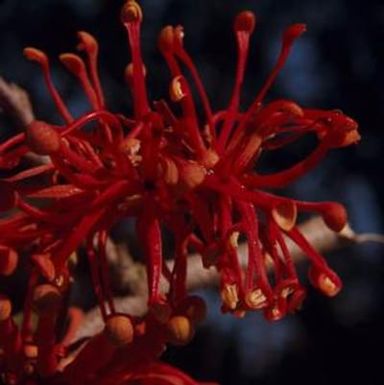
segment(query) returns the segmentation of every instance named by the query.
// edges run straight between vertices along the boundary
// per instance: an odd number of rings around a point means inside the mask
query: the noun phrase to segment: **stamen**
[[[68,110],[63,100],[59,94],[57,90],[52,81],[49,66],[49,62],[47,56],[41,51],[37,49],[30,47],[26,47],[23,52],[28,60],[36,61],[40,66],[43,72],[44,79],[49,92],[59,112],[67,124],[71,123],[74,119]]]
[[[215,133],[213,125],[213,117],[211,108],[210,103],[201,80],[198,72],[192,60],[188,54],[185,50],[183,46],[183,40],[184,34],[183,29],[180,25],[174,29],[174,52],[179,58],[186,66],[192,74],[193,81],[195,82],[198,92],[202,102],[203,108],[207,117],[208,126],[210,131],[210,136],[214,142],[216,133]]]
[[[245,302],[251,309],[256,310],[261,309],[267,306],[267,299],[261,289],[256,289],[246,293],[245,298],[244,297]]]
[[[97,67],[98,48],[98,44],[96,40],[93,36],[86,32],[82,31],[78,32],[80,43],[77,48],[80,50],[84,50],[87,52],[89,64],[91,80],[93,84],[96,94],[100,108],[104,108],[105,106],[104,97],[99,77]]]
[[[295,39],[305,32],[306,28],[305,24],[293,24],[284,32],[282,45],[279,56],[275,65],[255,99],[247,111],[244,115],[238,127],[239,132],[243,130],[244,126],[249,120],[253,113],[258,109],[266,94],[275,80],[278,74],[284,65],[289,55],[290,51]]]
[[[88,77],[85,65],[82,59],[78,56],[74,54],[70,53],[64,53],[59,56],[60,60],[64,65],[74,76],[78,78],[84,91],[87,96],[90,103],[94,110],[98,110],[102,108],[102,106],[100,103],[95,90],[92,85]]]
[[[237,115],[240,99],[240,92],[243,81],[246,64],[248,56],[249,46],[249,39],[254,29],[256,21],[253,13],[249,11],[244,11],[235,18],[234,28],[236,36],[238,55],[235,84],[232,95],[224,122],[223,128],[218,141],[218,149],[219,153],[222,153],[225,147]]]
[[[223,302],[228,308],[232,310],[236,309],[237,305],[239,301],[237,285],[235,284],[225,284],[222,290],[221,291],[221,298]]]
[[[272,210],[272,216],[275,221],[279,227],[285,231],[289,231],[296,225],[297,215],[297,207],[295,203],[291,201],[287,200],[288,201],[281,202],[274,206]]]
[[[204,143],[203,139],[199,130],[199,125],[195,108],[195,106],[190,89],[186,80],[183,76],[178,76],[172,80],[170,91],[170,95],[176,103],[180,101],[183,112],[183,124],[185,125],[186,139],[189,140],[191,145],[192,145],[198,159],[203,159],[207,150]]]
[[[143,66],[144,67],[142,58],[140,42],[140,27],[142,20],[142,12],[140,7],[135,0],[128,0],[123,7],[121,14],[121,19],[127,31],[131,51],[133,67],[133,95],[135,117],[139,118],[146,114],[150,110],[148,102]]]
[[[282,67],[283,67],[288,57],[293,44],[296,39],[302,34],[306,31],[306,24],[293,24],[284,32],[283,36],[283,40],[281,50],[277,62],[275,66],[272,70],[265,83],[257,96],[250,109],[251,111],[256,106],[264,99],[265,95],[275,80]]]

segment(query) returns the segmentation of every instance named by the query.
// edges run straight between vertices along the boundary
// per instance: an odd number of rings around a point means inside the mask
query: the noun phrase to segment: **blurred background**
[[[363,141],[357,146],[332,152],[320,166],[283,193],[309,200],[338,200],[347,205],[352,226],[356,231],[384,233],[383,215],[384,207],[383,163],[384,141],[382,126],[384,119],[383,65],[384,53],[384,3],[379,0],[321,0],[140,0],[145,14],[142,37],[151,99],[167,97],[169,77],[168,71],[156,48],[157,34],[165,24],[182,24],[185,28],[185,44],[200,72],[214,108],[224,108],[228,102],[233,83],[236,58],[236,49],[232,31],[232,21],[237,12],[248,8],[257,14],[257,27],[252,39],[250,57],[242,99],[244,107],[249,104],[271,68],[278,53],[282,32],[290,23],[305,22],[309,29],[296,43],[287,64],[266,99],[288,98],[304,106],[326,109],[337,108],[359,121]],[[371,243],[352,247],[329,255],[329,262],[344,280],[344,289],[337,298],[330,300],[311,290],[301,312],[276,323],[267,323],[260,314],[248,315],[243,321],[219,314],[219,302],[215,291],[200,292],[210,304],[209,317],[189,347],[167,350],[164,358],[201,380],[215,380],[224,385],[247,384],[269,385],[286,383],[319,385],[344,384],[382,384],[383,326],[383,246]],[[129,59],[125,32],[119,22],[120,0],[0,0],[0,75],[9,81],[19,84],[29,91],[37,118],[60,123],[36,65],[24,59],[22,53],[24,46],[34,46],[47,52],[51,58],[54,79],[74,115],[78,116],[89,108],[79,87],[56,60],[57,54],[75,50],[77,30],[85,30],[95,35],[100,43],[100,73],[110,109],[130,114],[131,100],[123,81],[123,70]],[[283,162],[294,162],[301,158],[308,144],[304,143],[302,148],[290,148],[266,160],[265,168],[277,167]],[[7,135],[7,124],[2,118],[0,135]]]

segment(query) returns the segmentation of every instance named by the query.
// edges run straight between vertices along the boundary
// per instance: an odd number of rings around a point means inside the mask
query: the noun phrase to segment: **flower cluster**
[[[41,66],[47,88],[64,122],[61,126],[35,119],[19,134],[0,144],[0,167],[11,171],[9,176],[0,180],[0,210],[3,214],[0,223],[0,274],[9,276],[18,268],[20,255],[30,270],[22,324],[17,326],[13,319],[10,298],[0,297],[0,368],[8,384],[28,382],[37,385],[41,379],[50,378],[51,383],[85,384],[156,383],[163,384],[196,383],[179,372],[156,361],[167,343],[184,344],[191,339],[196,324],[204,318],[205,306],[201,298],[187,295],[186,282],[188,252],[200,252],[204,267],[215,267],[219,273],[222,310],[240,316],[247,311],[262,310],[267,319],[276,320],[299,308],[305,296],[305,289],[300,283],[286,241],[287,236],[302,249],[311,262],[309,277],[312,284],[329,297],[336,295],[341,287],[341,280],[298,230],[296,223],[298,212],[311,212],[321,215],[329,228],[339,232],[347,222],[344,206],[334,202],[309,203],[279,196],[269,191],[283,187],[310,171],[331,149],[347,146],[358,141],[357,123],[339,111],[304,108],[289,100],[265,101],[265,96],[287,58],[293,43],[305,30],[304,24],[294,24],[284,32],[281,49],[276,64],[250,107],[244,111],[240,111],[240,96],[246,65],[250,38],[255,26],[255,16],[249,10],[238,14],[234,23],[238,59],[233,90],[227,108],[214,112],[195,65],[183,45],[183,27],[166,26],[159,34],[158,47],[170,70],[169,100],[150,102],[147,97],[146,76],[140,45],[141,7],[133,0],[126,0],[120,18],[127,31],[132,60],[124,74],[133,98],[133,116],[111,112],[106,106],[97,68],[98,44],[89,33],[79,32],[79,50],[84,52],[85,60],[73,53],[60,54],[60,61],[78,81],[89,101],[90,112],[78,118],[73,117],[52,81],[48,57],[36,48],[25,48],[25,56]],[[120,220],[127,217],[135,219],[137,235],[143,248],[148,278],[148,313],[143,319],[116,312],[111,291],[106,248],[109,231]],[[92,338],[72,361],[68,359],[71,339],[79,321],[79,313],[67,306],[72,276],[72,253],[84,245],[89,261],[94,289],[106,329]],[[313,152],[294,166],[272,174],[259,174],[255,169],[259,155],[294,142],[308,134],[316,135],[318,143]],[[162,233],[166,229],[174,238],[174,265],[171,271],[163,261]],[[46,163],[19,170],[19,161],[30,153],[46,156]],[[244,269],[237,250],[240,236],[249,247]],[[168,280],[169,290],[165,293],[160,290],[160,279]],[[195,97],[202,103],[204,119],[196,111]],[[60,329],[66,316],[70,320],[64,331]],[[193,82],[186,81],[185,69]]]

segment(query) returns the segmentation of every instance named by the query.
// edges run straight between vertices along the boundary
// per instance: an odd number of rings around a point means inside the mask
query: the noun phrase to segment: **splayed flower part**
[[[196,384],[174,368],[155,362],[167,343],[178,345],[187,344],[205,313],[205,304],[199,297],[189,297],[186,290],[187,256],[190,251],[200,252],[205,267],[214,266],[219,273],[222,311],[240,315],[247,311],[262,310],[267,319],[276,320],[299,308],[305,296],[286,242],[288,237],[303,250],[311,262],[309,278],[314,287],[330,297],[336,295],[342,287],[341,280],[300,232],[296,224],[299,213],[308,212],[319,214],[330,229],[340,232],[347,222],[344,206],[334,202],[305,202],[281,196],[266,191],[285,187],[313,169],[331,149],[348,146],[360,140],[356,122],[339,111],[304,108],[289,100],[266,101],[265,97],[286,60],[294,42],[305,30],[305,24],[294,24],[284,32],[280,52],[275,65],[249,108],[241,111],[240,103],[250,39],[257,22],[251,11],[242,12],[235,18],[234,29],[238,56],[233,90],[227,108],[214,112],[197,70],[183,43],[184,32],[181,26],[166,26],[159,35],[158,46],[170,70],[169,97],[153,102],[147,98],[146,71],[140,45],[140,29],[143,18],[140,6],[133,0],[127,0],[122,10],[121,20],[127,32],[132,62],[126,67],[125,76],[133,98],[133,116],[112,112],[107,108],[97,69],[98,44],[90,34],[80,31],[78,49],[86,55],[85,60],[73,53],[60,54],[60,61],[77,80],[89,102],[90,111],[81,117],[73,117],[51,79],[49,59],[37,48],[25,48],[24,55],[42,68],[46,86],[64,123],[58,125],[35,119],[19,134],[0,144],[0,168],[10,170],[10,176],[1,180],[0,210],[4,214],[0,222],[0,275],[11,275],[17,268],[19,253],[25,254],[31,265],[22,325],[16,325],[11,314],[11,301],[5,297],[0,298],[0,343],[2,347],[1,368],[7,383],[22,383],[26,379],[48,378],[70,384],[150,384]],[[144,254],[148,278],[148,315],[140,319],[116,312],[111,289],[106,250],[107,239],[112,226],[125,218],[134,218]],[[72,308],[66,315],[65,306],[72,278],[70,257],[81,246],[85,247],[89,261],[94,289],[106,329],[90,340],[69,364],[68,359],[72,334],[78,320]],[[257,162],[261,154],[281,148],[309,134],[317,136],[318,145],[305,159],[286,169],[270,174],[258,174]],[[163,233],[165,229],[174,236],[174,265],[171,271],[163,262]],[[17,166],[22,158],[30,152],[48,157],[48,163],[20,170]],[[238,238],[244,239],[248,247],[246,266],[243,270],[238,251]],[[63,315],[71,319],[66,332],[57,333],[58,326],[63,324]],[[163,277],[169,284],[169,292],[160,292],[160,281]],[[202,119],[196,109],[196,98],[202,103],[204,115]],[[38,317],[37,328],[31,322],[34,315]]]

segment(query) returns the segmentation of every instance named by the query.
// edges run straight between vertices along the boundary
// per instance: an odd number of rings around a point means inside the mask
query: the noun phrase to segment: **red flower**
[[[6,214],[0,221],[0,274],[11,275],[17,266],[18,252],[24,252],[32,265],[21,330],[12,321],[9,299],[2,299],[0,332],[4,355],[2,369],[20,379],[24,378],[25,367],[43,377],[57,376],[70,338],[58,339],[56,327],[60,320],[71,279],[70,256],[84,243],[90,263],[94,288],[106,326],[105,331],[92,339],[61,375],[71,384],[93,381],[105,385],[116,375],[121,383],[166,384],[194,382],[175,370],[153,362],[167,343],[185,344],[192,338],[195,323],[204,316],[204,303],[197,297],[187,297],[185,284],[188,252],[193,249],[201,253],[204,266],[213,266],[219,271],[223,311],[242,315],[245,311],[262,309],[268,319],[276,320],[298,309],[305,295],[286,244],[285,236],[291,238],[307,255],[311,262],[309,277],[313,285],[328,296],[335,296],[341,288],[341,280],[306,240],[295,225],[298,212],[316,212],[333,231],[341,231],[347,220],[344,206],[333,202],[310,203],[279,196],[264,190],[283,188],[314,168],[330,149],[346,146],[358,141],[357,123],[338,111],[327,111],[303,108],[288,100],[265,102],[265,96],[285,62],[293,43],[305,30],[304,24],[294,24],[284,32],[281,51],[276,64],[250,107],[244,111],[240,111],[240,96],[248,53],[249,40],[255,26],[255,16],[247,10],[235,18],[234,29],[238,50],[238,57],[234,87],[227,109],[213,112],[195,65],[183,46],[183,27],[165,27],[160,33],[158,46],[168,65],[171,75],[169,92],[172,105],[163,100],[151,103],[148,99],[140,43],[141,9],[135,1],[127,0],[120,17],[127,30],[132,60],[124,73],[133,97],[134,111],[131,117],[111,112],[106,106],[97,70],[98,44],[87,32],[79,32],[79,49],[85,52],[86,64],[79,56],[69,53],[60,56],[61,63],[76,77],[89,100],[91,111],[80,118],[73,118],[51,80],[48,57],[36,48],[25,48],[25,56],[41,65],[49,92],[65,124],[58,125],[36,120],[29,124],[25,131],[0,145],[0,167],[13,170],[23,156],[30,152],[49,157],[46,164],[31,167],[1,180],[0,210]],[[148,273],[149,315],[142,320],[116,313],[110,288],[106,257],[106,241],[111,227],[125,217],[136,218],[137,234],[141,241]],[[292,167],[273,174],[258,174],[255,170],[260,153],[274,150],[297,140],[307,134],[316,134],[318,146],[308,157]],[[171,272],[162,261],[162,231],[165,227],[173,234],[175,264]],[[241,268],[237,249],[238,236],[243,236],[248,246],[248,259],[245,271]],[[160,293],[159,284],[162,276],[171,283],[169,293]],[[201,100],[205,119],[200,119],[195,106],[195,96]],[[189,71],[197,93],[193,94],[183,70]],[[31,316],[34,311],[39,315],[37,330],[32,329]],[[32,359],[23,352],[27,346],[35,346]],[[275,277],[268,276],[267,265],[271,265]],[[123,347],[118,353],[113,344]]]

